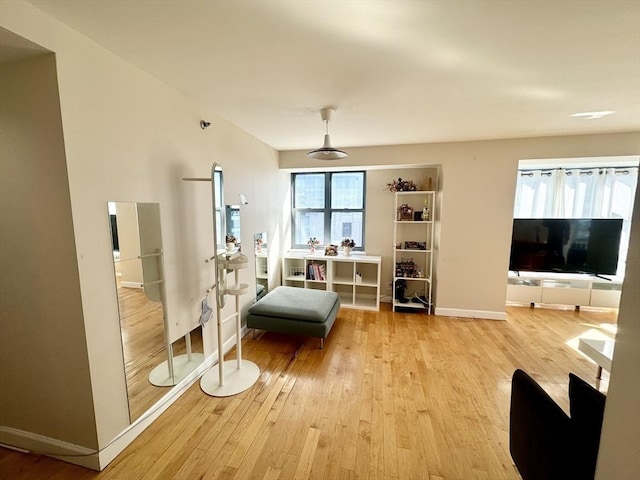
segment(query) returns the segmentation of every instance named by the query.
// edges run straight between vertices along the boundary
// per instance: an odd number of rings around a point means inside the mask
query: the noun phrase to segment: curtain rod
[[[560,167],[538,168],[519,168],[517,172],[527,172],[540,171],[547,172],[545,171],[566,170],[577,170],[600,169],[628,170],[634,169],[638,169],[638,166],[609,166],[579,167]]]

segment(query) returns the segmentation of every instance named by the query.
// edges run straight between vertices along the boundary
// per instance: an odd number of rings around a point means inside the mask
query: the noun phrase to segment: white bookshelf
[[[283,285],[301,288],[308,288],[333,291],[340,297],[341,307],[379,311],[381,257],[377,256],[354,254],[350,256],[329,256],[317,254],[308,254],[292,252],[283,257]],[[320,278],[313,278],[309,266],[317,266],[316,271],[324,272]]]
[[[392,304],[394,312],[398,309],[408,309],[425,310],[430,314],[433,309],[433,301],[432,296],[433,288],[433,259],[434,227],[433,214],[435,206],[435,191],[415,191],[413,192],[395,192],[394,197],[394,210],[393,247],[394,275]],[[400,216],[399,208],[404,205],[411,207],[411,215],[407,218]],[[401,299],[395,286],[400,282],[406,282],[406,290]],[[425,215],[421,214],[426,207]]]

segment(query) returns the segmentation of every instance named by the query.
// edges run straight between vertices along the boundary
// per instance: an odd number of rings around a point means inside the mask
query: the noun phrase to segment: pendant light
[[[307,153],[307,157],[323,160],[333,160],[345,158],[349,155],[341,150],[331,147],[328,125],[331,115],[334,109],[328,106],[320,111],[322,120],[325,122],[326,128],[324,138],[324,143],[322,147],[311,151]]]

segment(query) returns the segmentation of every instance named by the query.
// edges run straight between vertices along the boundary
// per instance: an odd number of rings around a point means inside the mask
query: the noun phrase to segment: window
[[[292,248],[306,248],[309,237],[315,237],[324,245],[332,244],[339,245],[343,238],[352,238],[356,244],[355,250],[364,250],[365,189],[365,171],[356,172],[336,172],[302,173],[292,174]]]
[[[558,168],[542,170],[520,170],[517,183],[514,213],[514,218],[623,218],[623,224],[618,269],[618,274],[623,274],[627,254],[634,197],[638,179],[638,167],[622,167],[618,168],[599,167],[595,168]]]

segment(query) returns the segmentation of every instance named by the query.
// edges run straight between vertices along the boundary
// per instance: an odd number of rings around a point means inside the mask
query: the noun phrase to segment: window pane
[[[359,209],[363,208],[363,202],[364,176],[362,172],[344,172],[342,173],[335,173],[331,175],[331,209],[337,209],[348,208]]]
[[[320,244],[324,244],[324,213],[322,212],[297,211],[295,221],[295,244],[306,244],[310,237],[316,237],[320,242]]]
[[[231,206],[229,204],[226,208],[226,223],[227,221],[226,229],[226,233],[230,234],[236,238],[237,242],[241,242],[241,238],[240,233],[241,233],[240,224],[240,212],[239,207]]]
[[[222,176],[222,172],[215,170],[213,180],[215,183],[215,189],[216,195],[214,200],[215,208],[222,208],[223,202],[223,193]]]
[[[225,247],[225,232],[223,218],[222,213],[219,209],[215,209],[215,217],[218,246],[216,247],[224,249]]]
[[[362,222],[363,216],[362,212],[333,212],[331,219],[331,243],[333,244],[340,245],[341,240],[345,238],[349,238],[353,239],[358,247],[362,247],[363,227]]]
[[[325,178],[324,174],[297,174],[295,177],[295,191],[294,208],[325,208]]]

